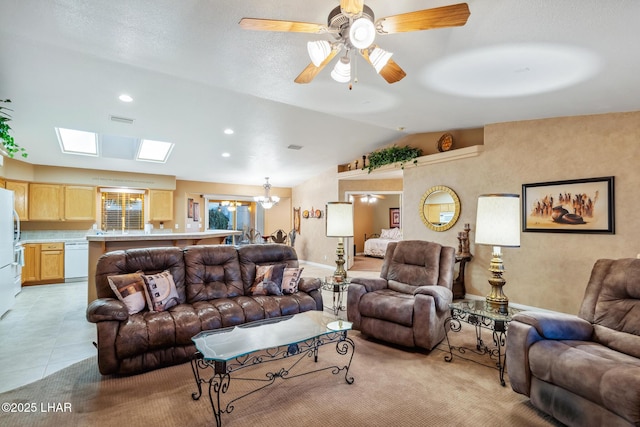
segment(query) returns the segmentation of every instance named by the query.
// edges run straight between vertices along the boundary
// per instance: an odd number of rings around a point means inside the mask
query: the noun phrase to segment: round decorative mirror
[[[451,188],[444,186],[434,186],[427,190],[424,194],[420,202],[419,209],[420,215],[422,220],[427,227],[435,231],[444,231],[450,229],[458,220],[460,213],[460,201],[457,195]]]

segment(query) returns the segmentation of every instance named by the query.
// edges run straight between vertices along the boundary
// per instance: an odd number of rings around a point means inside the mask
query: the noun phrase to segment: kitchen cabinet
[[[52,184],[47,184],[31,183],[29,186],[29,219],[34,221],[38,220],[45,221],[59,221],[63,219],[64,203],[64,193],[62,185]]]
[[[149,217],[150,221],[169,221],[173,220],[173,191],[167,190],[149,190]]]
[[[28,214],[28,208],[29,204],[28,202],[29,186],[29,182],[6,181],[5,188],[14,192],[14,208],[18,214],[21,221],[25,221],[29,219]]]
[[[33,284],[60,283],[64,281],[64,244],[61,242],[36,244],[24,244],[25,254],[25,265],[22,271],[22,280],[24,284]]]
[[[79,220],[96,221],[96,191],[95,187],[79,186],[64,186],[64,218],[67,220]]]

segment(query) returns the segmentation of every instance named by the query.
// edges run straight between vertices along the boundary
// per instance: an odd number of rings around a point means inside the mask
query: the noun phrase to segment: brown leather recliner
[[[507,339],[508,374],[513,391],[529,396],[532,404],[568,426],[640,426],[640,259],[601,259],[594,264],[578,316],[560,313],[527,311],[516,314],[509,325]]]
[[[444,322],[449,315],[449,306],[453,298],[452,289],[455,260],[455,249],[432,242],[412,240],[389,243],[379,278],[352,278],[348,291],[347,312],[348,320],[353,322],[353,328],[377,339],[408,347],[419,347],[430,350],[443,340],[445,335]]]

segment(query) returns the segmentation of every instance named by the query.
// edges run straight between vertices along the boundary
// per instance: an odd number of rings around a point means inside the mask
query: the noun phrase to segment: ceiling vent
[[[127,118],[118,116],[110,115],[110,119],[111,121],[125,124],[130,124],[130,125],[134,123],[134,119]]]
[[[297,145],[291,144],[290,146],[289,144],[287,148],[293,150],[299,150],[304,147],[301,147],[303,146]]]

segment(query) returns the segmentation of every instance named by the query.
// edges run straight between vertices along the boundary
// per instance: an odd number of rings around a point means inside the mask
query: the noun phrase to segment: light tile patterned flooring
[[[0,319],[0,392],[7,391],[40,379],[75,363],[95,355],[97,351],[91,342],[96,341],[95,325],[87,321],[85,315],[87,303],[87,281],[59,284],[23,287],[13,308]],[[333,269],[301,262],[300,266],[305,268],[302,276],[322,278],[332,274]],[[379,277],[379,272],[364,272],[348,271],[349,277]],[[330,292],[323,291],[323,299],[326,305],[331,303],[332,297]],[[346,305],[346,295],[344,301]]]

